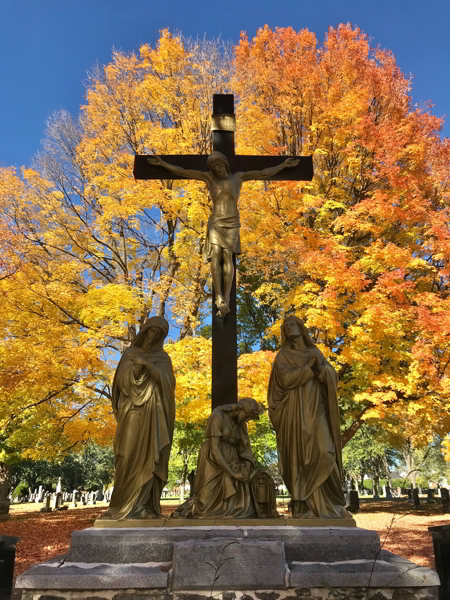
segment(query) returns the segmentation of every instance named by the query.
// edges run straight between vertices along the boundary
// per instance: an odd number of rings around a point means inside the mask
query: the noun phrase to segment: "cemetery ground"
[[[18,536],[21,540],[17,547],[15,578],[34,564],[67,553],[72,531],[91,527],[94,521],[107,507],[106,503],[100,502],[93,506],[80,506],[63,511],[54,511],[50,513],[42,513],[38,510],[44,505],[36,504],[11,505],[9,521],[0,523],[0,534]],[[427,504],[424,498],[419,510],[414,510],[411,504],[403,499],[397,500],[362,503],[360,512],[354,516],[358,527],[378,531],[384,548],[412,561],[419,565],[435,568],[431,536],[428,533],[428,527],[447,524],[450,516],[443,514],[441,504]],[[171,499],[162,503],[164,515],[169,515],[178,506],[178,502]],[[287,512],[287,501],[279,501],[277,510],[281,513]]]

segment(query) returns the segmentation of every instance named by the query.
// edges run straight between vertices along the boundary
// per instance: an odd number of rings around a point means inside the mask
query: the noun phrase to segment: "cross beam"
[[[278,165],[285,160],[289,156],[262,156],[240,155],[227,155],[223,152],[227,157],[231,172],[258,170],[274,167]],[[136,179],[158,180],[165,179],[188,179],[175,174],[169,173],[162,167],[151,165],[146,160],[154,155],[135,155],[134,174]],[[313,169],[312,156],[306,156],[302,157],[295,157],[300,159],[300,164],[273,176],[269,180],[290,181],[297,181],[301,180],[310,181],[313,176]],[[186,169],[203,170],[207,170],[206,161],[207,155],[160,155],[163,160],[176,166],[182,167]],[[214,144],[212,150],[217,150]]]
[[[237,402],[238,398],[237,369],[236,283],[236,277],[234,277],[230,298],[230,312],[223,318],[217,316],[215,308],[215,291],[213,285],[212,312],[212,409],[225,404]],[[286,160],[287,156],[263,156],[235,155],[235,135],[234,96],[230,94],[213,94],[213,122],[212,143],[213,151],[218,151],[226,156],[232,173],[261,170],[277,166]],[[151,179],[156,180],[185,179],[185,177],[167,171],[164,167],[149,164],[147,160],[151,155],[135,155],[134,173],[135,179]],[[271,180],[298,181],[310,181],[313,176],[313,167],[312,156],[291,158],[299,158],[299,165],[284,170],[270,177]],[[161,155],[162,159],[169,164],[191,170],[207,171],[206,155]],[[233,254],[233,263],[236,268],[236,258]]]

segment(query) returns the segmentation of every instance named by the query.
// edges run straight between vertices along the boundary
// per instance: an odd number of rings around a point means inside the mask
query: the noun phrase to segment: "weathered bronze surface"
[[[216,315],[216,301],[214,285],[212,291],[212,396],[211,401],[212,409],[233,402],[237,402],[238,396],[237,373],[237,333],[236,310],[236,277],[232,281],[229,306],[230,312],[223,318]],[[285,157],[274,156],[235,155],[235,132],[231,130],[215,129],[215,124],[227,123],[227,117],[235,118],[233,94],[213,94],[212,149],[226,156],[232,173],[262,170],[279,166]],[[148,162],[149,155],[135,155],[133,174],[137,180],[151,180],[186,179],[186,174],[191,170],[201,171],[205,169],[206,155],[162,155],[162,159],[174,166],[183,167],[182,174],[175,174],[160,166],[153,165]],[[271,176],[271,180],[310,181],[313,177],[313,163],[312,156],[295,157],[299,162],[297,166],[283,170]],[[223,295],[225,286],[221,283],[218,291]],[[235,271],[236,255],[233,254],[233,271]]]
[[[337,395],[338,378],[335,371],[312,341],[302,321],[296,317],[287,317],[282,326],[282,348],[277,355],[271,373],[268,396],[270,418],[276,432],[280,471],[292,498],[292,517],[297,518],[352,518],[345,508],[345,502],[341,482],[341,449]]]
[[[114,446],[116,458],[114,488],[109,508],[103,518],[116,520],[156,518],[160,517],[160,498],[162,490],[168,478],[168,464],[173,435],[175,416],[175,379],[170,358],[162,347],[169,328],[167,320],[161,317],[152,317],[142,326],[139,334],[122,356],[116,371],[113,383],[112,399],[113,409],[117,422],[117,426]]]
[[[196,491],[193,497],[188,499],[175,513],[173,517],[204,519],[227,518],[244,519],[257,517],[257,512],[249,479],[254,466],[251,448],[248,437],[246,422],[252,419],[257,419],[264,410],[262,405],[250,398],[243,398],[238,403],[217,407],[209,417],[205,438],[199,453],[196,475]]]
[[[234,275],[233,254],[241,254],[240,235],[240,220],[238,206],[238,201],[242,185],[245,181],[265,179],[269,179],[286,168],[294,168],[301,160],[297,158],[288,158],[277,166],[261,170],[231,173],[227,158],[221,152],[214,152],[207,158],[207,165],[210,171],[187,170],[182,167],[172,165],[157,156],[147,158],[148,162],[152,165],[163,167],[172,173],[183,177],[202,181],[206,183],[212,204],[212,214],[208,219],[207,233],[204,251],[205,260],[211,261],[211,271],[216,297],[216,304],[219,316],[223,317],[229,312],[230,294]],[[221,283],[223,277],[223,287]]]
[[[250,483],[255,505],[256,512],[258,518],[270,519],[279,517],[278,516],[276,505],[276,493],[274,481],[267,471],[259,470],[252,476]]]

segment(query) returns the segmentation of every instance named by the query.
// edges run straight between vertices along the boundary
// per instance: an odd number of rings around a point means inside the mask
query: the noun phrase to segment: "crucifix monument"
[[[209,219],[205,248],[205,257],[210,260],[213,283],[212,338],[212,408],[238,401],[237,374],[236,280],[235,273],[236,255],[240,253],[240,224],[237,204],[242,183],[246,181],[263,179],[278,180],[310,181],[313,176],[312,157],[292,157],[235,155],[235,129],[234,98],[233,94],[214,94],[213,99],[212,132],[212,153],[208,158],[204,155],[173,155],[153,156],[135,155],[134,175],[136,179],[194,179],[206,182],[212,205],[212,214]]]

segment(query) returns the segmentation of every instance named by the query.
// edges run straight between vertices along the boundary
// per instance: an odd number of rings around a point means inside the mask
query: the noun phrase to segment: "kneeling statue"
[[[209,417],[204,441],[199,452],[195,485],[195,494],[179,507],[172,517],[205,519],[218,518],[257,518],[257,513],[250,478],[254,466],[251,448],[248,437],[246,422],[253,419],[257,420],[264,411],[263,405],[250,398],[243,398],[236,403],[217,407]]]
[[[118,520],[156,518],[160,517],[160,496],[168,477],[168,465],[173,436],[175,417],[175,379],[170,358],[163,348],[164,340],[168,333],[169,326],[167,320],[161,317],[150,317],[141,328],[140,332],[121,358],[114,377],[112,393],[112,403],[117,425],[114,447],[116,456],[114,489],[108,511],[102,518]]]

